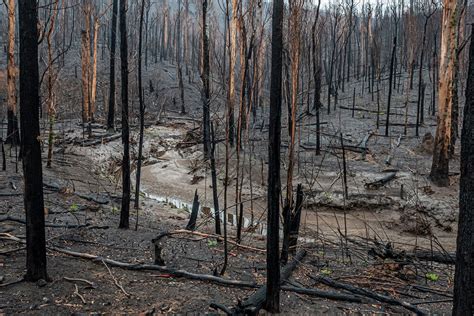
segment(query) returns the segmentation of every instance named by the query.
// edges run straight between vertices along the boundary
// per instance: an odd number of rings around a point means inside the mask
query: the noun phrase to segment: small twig
[[[128,293],[127,293],[123,287],[119,282],[113,275],[110,269],[103,259],[102,262],[107,269],[110,275],[113,279],[115,284],[126,296],[130,297],[132,295]]]
[[[87,304],[85,299],[84,298],[79,292],[79,290],[77,284],[74,284],[75,288],[74,295],[78,296],[81,300],[84,303],[82,304]]]
[[[92,282],[85,279],[75,278],[64,277],[64,280],[71,282],[82,282],[87,284],[92,287],[93,287],[97,286]]]

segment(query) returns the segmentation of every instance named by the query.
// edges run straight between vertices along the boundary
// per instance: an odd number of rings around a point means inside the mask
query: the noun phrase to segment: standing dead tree
[[[123,146],[122,173],[122,200],[120,220],[119,228],[128,229],[129,225],[130,197],[130,150],[129,146],[130,142],[129,127],[129,114],[128,101],[129,97],[128,86],[128,77],[129,73],[128,60],[127,29],[126,17],[127,7],[127,0],[120,0],[120,6],[119,10],[120,20],[120,48],[121,70],[121,83],[122,119],[122,142]]]
[[[118,4],[118,0],[113,0],[112,16],[111,23],[110,49],[110,58],[109,89],[109,98],[107,124],[107,128],[110,133],[114,132],[115,128],[115,111],[116,97],[115,92],[116,88],[115,79],[115,66],[116,44],[117,18]]]
[[[286,264],[288,260],[289,240],[291,222],[292,214],[294,211],[293,188],[293,182],[295,159],[296,133],[296,119],[300,74],[300,62],[301,28],[302,11],[305,0],[295,0],[290,3],[290,23],[289,32],[292,34],[290,42],[291,64],[291,111],[288,113],[290,126],[289,125],[290,137],[288,155],[288,163],[287,178],[286,195],[283,213],[283,242],[281,256],[281,263]]]
[[[452,117],[454,93],[455,70],[457,61],[457,35],[459,19],[460,3],[461,0],[444,0],[443,17],[441,29],[442,33],[439,70],[439,92],[438,121],[434,147],[432,165],[430,175],[431,180],[437,185],[442,186],[449,186],[449,150],[452,138]]]
[[[20,68],[20,105],[21,137],[24,184],[24,203],[26,214],[26,246],[27,250],[26,261],[27,270],[25,279],[29,281],[47,280],[47,270],[45,228],[42,165],[41,160],[39,114],[38,110],[40,106],[39,91],[38,44],[38,5],[36,0],[19,0]]]
[[[281,116],[282,94],[282,73],[283,63],[282,59],[283,43],[283,24],[284,0],[275,0],[273,3],[271,67],[270,100],[269,135],[268,155],[269,159],[268,168],[268,194],[267,245],[267,263],[266,298],[264,306],[267,311],[271,313],[275,313],[279,312],[280,304],[280,277],[279,242],[279,214],[280,190],[281,186],[280,179],[280,158],[281,136]]]
[[[464,120],[461,139],[461,167],[460,190],[460,207],[457,242],[455,279],[453,309],[453,315],[472,315],[474,312],[474,277],[473,273],[474,269],[474,234],[473,230],[474,224],[474,196],[472,192],[474,189],[474,40],[471,39],[469,58],[469,67],[466,88],[466,103],[464,109]],[[474,32],[474,25],[472,28]]]
[[[15,32],[16,28],[15,9],[15,0],[8,0],[8,4],[5,0],[4,2],[8,10],[8,42],[7,65],[7,120],[8,118],[7,129],[6,143],[18,146],[20,138],[18,126],[17,109],[16,75],[17,71],[15,63]]]

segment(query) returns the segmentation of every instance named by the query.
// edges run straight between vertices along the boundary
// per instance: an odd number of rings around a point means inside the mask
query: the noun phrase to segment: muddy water
[[[192,204],[183,201],[177,198],[169,197],[165,197],[145,192],[142,192],[146,198],[156,201],[160,203],[165,203],[170,205],[176,208],[181,209],[189,213],[191,212],[192,208]],[[267,227],[266,223],[252,221],[252,220],[244,216],[243,219],[243,229],[247,229],[259,235],[266,236],[267,232]],[[200,206],[199,211],[199,217],[204,219],[215,218],[215,212],[214,208],[210,208],[206,207],[204,208]],[[227,212],[227,224],[231,226],[237,227],[238,222],[237,217],[231,212]],[[220,220],[224,222],[224,213],[220,211]]]

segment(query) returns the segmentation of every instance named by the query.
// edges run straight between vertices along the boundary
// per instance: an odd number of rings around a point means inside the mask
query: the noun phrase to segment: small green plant
[[[119,209],[115,206],[113,206],[111,210],[113,214],[114,213],[115,214],[119,212]]]
[[[208,240],[208,246],[209,248],[213,248],[217,246],[217,241],[215,240]]]
[[[435,273],[431,272],[427,272],[425,276],[427,280],[435,282],[439,280],[439,275]]]
[[[328,268],[324,268],[320,270],[321,274],[327,275],[331,275],[333,273],[331,269]]]
[[[73,213],[78,211],[79,210],[79,206],[75,203],[74,203],[69,207],[69,211]]]

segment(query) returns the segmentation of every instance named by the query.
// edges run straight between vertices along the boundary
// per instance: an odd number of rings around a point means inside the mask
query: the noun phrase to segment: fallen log
[[[242,302],[235,308],[233,312],[237,314],[253,315],[257,315],[263,306],[265,300],[267,287],[264,285],[256,292],[243,302]],[[301,249],[296,255],[290,263],[285,266],[281,269],[281,282],[283,282],[289,278],[297,266],[300,261],[306,256],[306,251]]]
[[[345,145],[344,148],[344,150],[358,153],[364,154],[371,153],[369,152],[371,151],[366,148],[361,147],[357,146]],[[329,145],[328,148],[342,150],[341,146],[339,145]]]
[[[370,290],[353,286],[348,284],[342,283],[326,277],[321,276],[317,277],[309,276],[314,280],[321,283],[334,288],[339,289],[345,290],[355,294],[365,296],[380,302],[396,306],[400,306],[417,314],[418,315],[428,315],[419,309],[415,306],[407,302],[398,300],[390,296],[384,295],[379,294]]]
[[[89,194],[77,192],[75,192],[71,193],[79,197],[88,201],[97,203],[98,204],[105,205],[109,203],[110,202],[109,198],[105,197],[104,195],[93,193]],[[45,183],[47,182],[43,183],[44,187],[50,190],[58,192],[61,192],[64,188],[57,184],[53,183]]]
[[[364,185],[366,189],[371,190],[377,190],[384,186],[388,183],[396,178],[396,176],[397,172],[392,172],[382,178],[372,182],[367,183]]]

